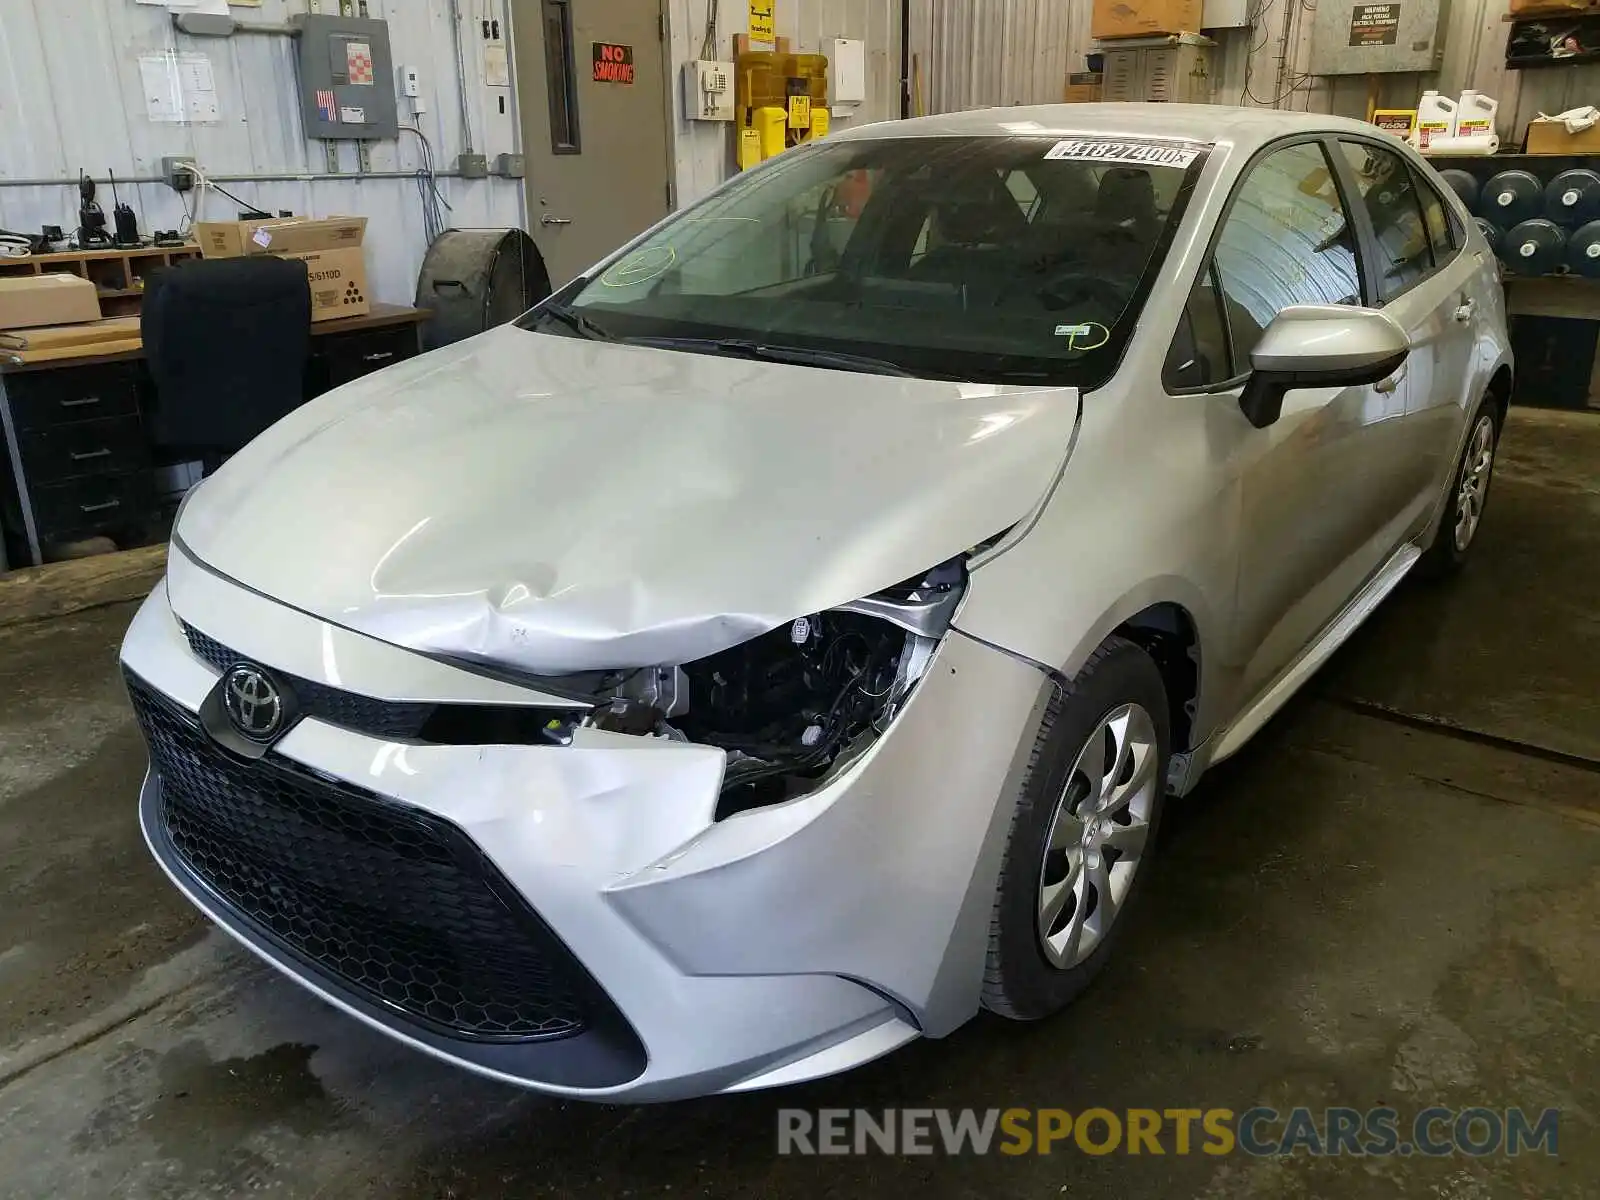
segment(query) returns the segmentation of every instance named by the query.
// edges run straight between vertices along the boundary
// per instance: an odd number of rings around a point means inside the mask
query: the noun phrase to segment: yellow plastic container
[[[776,157],[786,149],[786,133],[788,121],[788,113],[786,108],[773,106],[758,107],[755,113],[755,127],[759,135],[763,159]]]
[[[739,129],[737,159],[740,170],[748,170],[760,164],[763,160],[760,132],[752,126]]]

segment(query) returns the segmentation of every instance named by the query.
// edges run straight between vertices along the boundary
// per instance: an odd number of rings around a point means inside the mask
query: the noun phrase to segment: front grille
[[[322,779],[276,755],[247,763],[224,752],[191,719],[131,676],[128,687],[160,784],[160,820],[181,861],[219,898],[283,948],[362,993],[452,1037],[519,1042],[580,1033],[598,989],[582,967],[460,830],[450,823],[367,792]]]
[[[346,691],[303,678],[279,673],[278,678],[292,688],[298,700],[301,713],[350,730],[382,738],[418,738],[437,706],[431,703],[382,700]],[[184,621],[183,630],[193,653],[220,672],[246,658]]]
[[[193,653],[209,664],[220,673],[241,659],[232,650],[185,622],[182,626],[187,640]]]
[[[527,706],[387,701],[351,692],[274,670],[276,679],[295,693],[299,713],[356,732],[384,739],[404,739],[455,745],[516,744],[566,744],[588,709],[584,707],[551,708]],[[183,621],[182,628],[192,652],[220,673],[233,665],[250,659]]]

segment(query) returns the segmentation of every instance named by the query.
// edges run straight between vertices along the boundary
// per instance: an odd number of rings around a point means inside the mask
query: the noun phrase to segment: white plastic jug
[[[1498,106],[1497,100],[1479,91],[1470,89],[1461,93],[1456,115],[1456,136],[1463,138],[1487,139],[1495,136],[1495,123]]]
[[[1427,148],[1434,137],[1452,137],[1456,135],[1457,111],[1457,102],[1435,90],[1430,89],[1423,92],[1418,108],[1416,131],[1416,143],[1419,148]]]

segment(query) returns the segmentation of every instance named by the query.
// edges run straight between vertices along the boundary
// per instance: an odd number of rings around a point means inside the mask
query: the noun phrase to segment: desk
[[[0,417],[6,452],[0,464],[0,525],[6,553],[0,556],[0,568],[41,564],[49,544],[109,535],[124,548],[149,541],[158,512],[153,457],[140,417],[154,388],[136,340],[82,347],[82,352],[31,364],[0,352]],[[314,323],[304,400],[419,353],[418,326],[430,316],[425,310],[375,303],[368,315]]]

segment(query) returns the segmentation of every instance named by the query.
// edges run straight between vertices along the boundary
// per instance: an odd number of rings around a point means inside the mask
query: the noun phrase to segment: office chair
[[[147,285],[141,311],[141,335],[156,395],[148,426],[152,443],[159,449],[199,458],[207,475],[225,459],[302,402],[305,370],[310,350],[311,301],[306,264],[297,260],[261,257],[183,262],[154,276]]]

